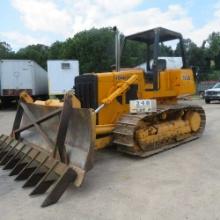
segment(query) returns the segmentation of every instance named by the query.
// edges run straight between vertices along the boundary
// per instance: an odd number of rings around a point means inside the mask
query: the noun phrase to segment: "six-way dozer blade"
[[[93,153],[95,142],[95,115],[92,109],[88,109],[74,108],[73,103],[74,94],[67,93],[65,97],[63,106],[48,106],[44,104],[34,103],[30,97],[23,98],[28,95],[24,93],[20,100],[17,111],[11,135],[10,136],[0,135],[0,165],[5,170],[10,170],[9,176],[16,176],[14,180],[19,181],[25,180],[23,187],[35,187],[30,195],[35,195],[42,194],[49,191],[48,195],[42,205],[44,207],[56,203],[62,195],[69,184],[73,183],[77,188],[81,185],[88,170],[92,168],[93,164]]]

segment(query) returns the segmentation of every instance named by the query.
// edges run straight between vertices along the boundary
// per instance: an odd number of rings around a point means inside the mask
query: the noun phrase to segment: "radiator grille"
[[[218,92],[214,91],[207,91],[207,95],[212,95],[210,96],[214,95],[213,96],[218,94]]]
[[[97,83],[97,76],[94,74],[83,74],[85,75],[77,76],[75,79],[75,93],[78,99],[80,100],[82,108],[91,108],[96,109],[98,106],[98,102]]]

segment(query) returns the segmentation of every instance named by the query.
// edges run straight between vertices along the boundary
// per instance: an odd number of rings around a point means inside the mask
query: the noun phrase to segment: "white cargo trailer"
[[[3,59],[5,60],[0,60],[0,83],[1,99],[5,101],[8,100],[18,97],[20,92],[25,90],[26,91],[32,96],[41,96],[48,95],[48,79],[46,70],[45,70],[39,65],[35,62],[31,60],[9,60]]]
[[[68,90],[72,89],[74,85],[74,81],[75,77],[79,75],[79,61],[77,60],[48,60],[47,63],[48,76],[49,90],[49,95],[61,95],[65,94]]]

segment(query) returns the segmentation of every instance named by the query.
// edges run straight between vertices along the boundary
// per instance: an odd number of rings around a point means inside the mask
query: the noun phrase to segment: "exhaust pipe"
[[[120,70],[120,51],[121,53],[120,48],[120,33],[117,27],[115,26],[113,29],[115,33],[115,61],[116,71],[119,72]]]

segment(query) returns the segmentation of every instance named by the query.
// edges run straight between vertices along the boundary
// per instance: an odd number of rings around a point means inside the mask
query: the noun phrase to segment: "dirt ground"
[[[95,166],[88,174],[84,185],[79,189],[70,186],[59,202],[55,205],[45,208],[40,208],[41,203],[45,197],[45,195],[34,197],[28,196],[32,189],[22,189],[23,182],[15,182],[12,177],[8,177],[8,172],[0,170],[0,219],[5,220],[36,220],[83,219],[106,220],[111,219],[142,220],[149,219],[162,220],[166,219],[170,220],[175,219],[179,220],[186,219],[211,220],[220,219],[220,132],[220,104],[214,104],[206,105],[203,100],[194,100],[193,102],[203,105],[207,115],[207,124],[203,137],[197,140],[145,159],[137,159],[117,152],[113,149],[107,149],[97,153]],[[9,134],[14,118],[15,110],[5,110],[0,112],[0,133]]]

